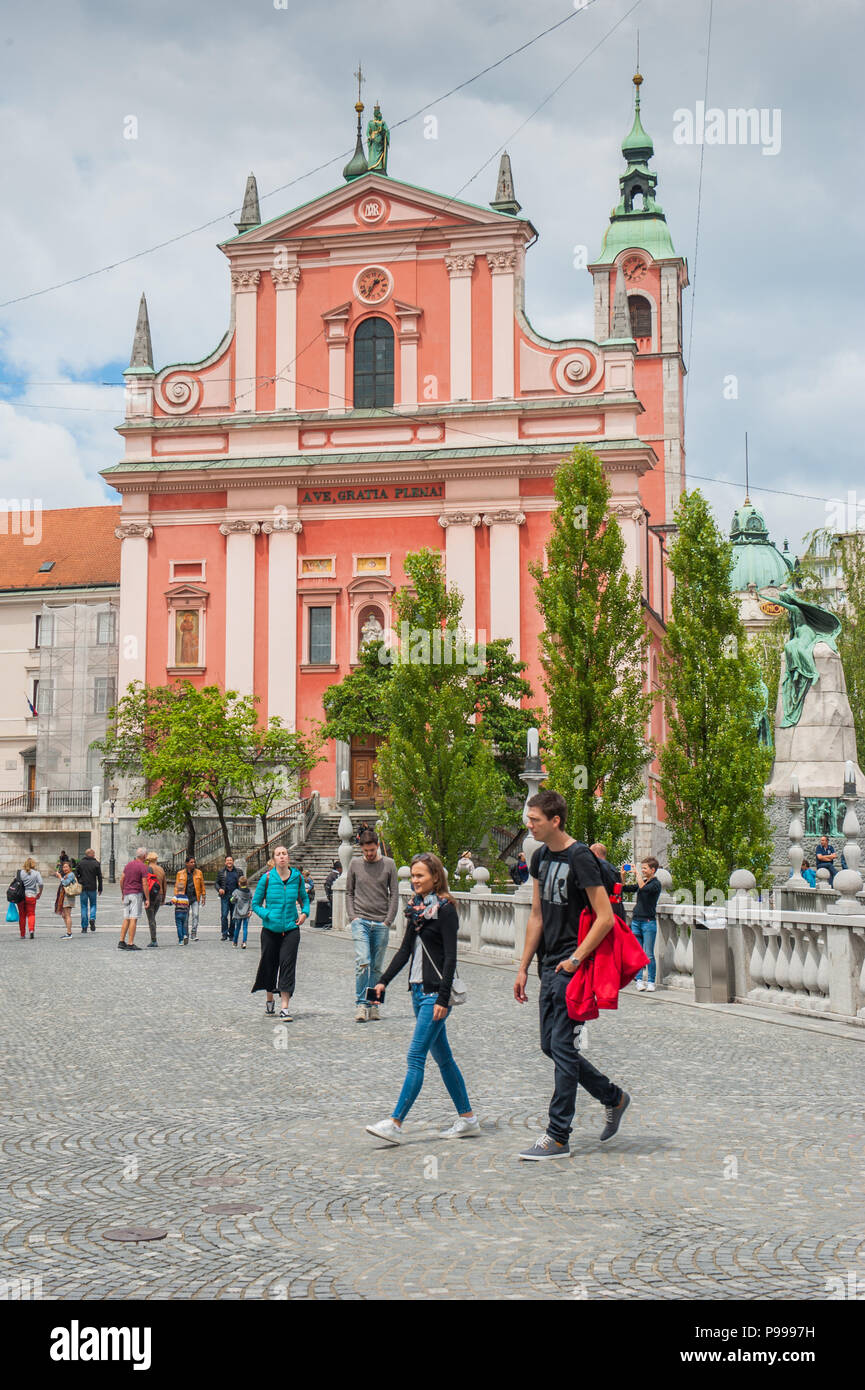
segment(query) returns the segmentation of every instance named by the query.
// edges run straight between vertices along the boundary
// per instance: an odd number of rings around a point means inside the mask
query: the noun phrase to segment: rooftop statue
[[[378,172],[387,176],[387,161],[390,139],[390,133],[389,128],[382,118],[380,106],[377,102],[374,107],[373,118],[368,122],[367,131],[367,163],[369,172]]]
[[[782,685],[783,718],[781,728],[798,725],[808,691],[816,684],[819,674],[813,655],[814,646],[821,641],[837,652],[836,640],[842,626],[837,616],[816,605],[801,599],[789,588],[785,588],[775,595],[768,596],[760,589],[760,597],[768,597],[788,610],[790,633],[784,647],[785,667]]]

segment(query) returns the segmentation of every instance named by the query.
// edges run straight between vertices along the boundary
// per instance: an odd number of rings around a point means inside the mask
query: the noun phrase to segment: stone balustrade
[[[694,991],[692,933],[697,925],[714,919],[726,928],[734,1002],[865,1023],[865,909],[858,900],[851,900],[857,911],[842,913],[832,902],[825,911],[767,907],[755,896],[752,876],[740,870],[732,875],[728,901],[713,908],[675,902],[669,892],[669,875],[660,870],[665,886],[658,903],[656,953],[658,990]],[[495,894],[489,890],[487,869],[478,868],[472,890],[453,893],[459,918],[459,955],[474,962],[516,963],[522,953],[531,905],[530,894]],[[333,886],[333,929],[347,932],[344,874]],[[401,906],[392,930],[392,945],[402,939],[403,905],[411,891],[407,866],[399,870]]]

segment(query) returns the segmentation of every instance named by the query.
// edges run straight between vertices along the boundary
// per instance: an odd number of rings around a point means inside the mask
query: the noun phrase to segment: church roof
[[[731,529],[732,552],[731,571],[731,587],[734,593],[745,591],[751,583],[760,588],[783,585],[788,582],[793,567],[792,563],[770,540],[768,528],[762,515],[746,497],[744,504],[734,513]]]

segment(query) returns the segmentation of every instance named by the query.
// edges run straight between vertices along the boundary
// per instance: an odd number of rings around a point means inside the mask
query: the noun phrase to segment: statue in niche
[[[372,642],[384,640],[384,629],[375,614],[371,613],[366,619],[361,628],[361,644],[362,646]]]
[[[176,643],[175,658],[177,666],[197,666],[199,662],[199,620],[200,616],[198,610],[179,610],[176,615]]]

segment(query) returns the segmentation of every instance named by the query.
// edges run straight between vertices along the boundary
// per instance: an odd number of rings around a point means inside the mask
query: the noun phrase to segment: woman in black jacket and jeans
[[[458,919],[455,905],[448,891],[444,867],[436,855],[425,853],[412,858],[411,879],[414,892],[405,909],[406,927],[402,944],[375,988],[379,999],[388,983],[411,961],[409,984],[416,1023],[408,1054],[408,1068],[400,1095],[391,1117],[366,1128],[369,1133],[394,1145],[402,1142],[402,1124],[421,1089],[427,1055],[431,1053],[439,1068],[445,1085],[458,1113],[456,1121],[440,1138],[467,1138],[480,1133],[479,1123],[472,1110],[462,1074],[454,1060],[446,1034],[446,1020],[450,1010],[450,993],[456,967]]]

